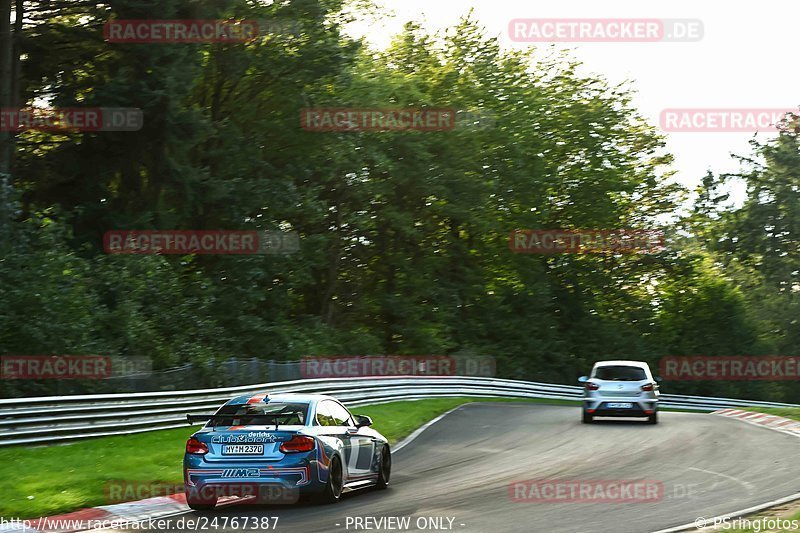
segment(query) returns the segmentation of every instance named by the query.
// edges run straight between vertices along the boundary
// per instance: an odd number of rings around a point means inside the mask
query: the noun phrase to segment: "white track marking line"
[[[675,533],[687,531],[694,531],[703,530],[717,522],[727,519],[732,519],[751,514],[776,506],[780,505],[800,499],[800,491],[787,497],[726,514],[708,518],[702,517],[707,525],[705,528],[698,528],[695,522],[690,523],[667,529],[658,530],[652,533]]]
[[[694,467],[689,467],[688,470],[691,470],[705,473],[721,477],[735,482],[740,484],[747,489],[748,492],[751,493],[755,490],[755,486],[751,483],[744,481],[732,476],[726,474],[703,469]]]
[[[467,402],[453,408],[442,414],[418,428],[402,441],[392,448],[392,452],[394,453],[400,450],[409,444],[428,428],[453,412],[467,405],[469,405],[476,402]]]

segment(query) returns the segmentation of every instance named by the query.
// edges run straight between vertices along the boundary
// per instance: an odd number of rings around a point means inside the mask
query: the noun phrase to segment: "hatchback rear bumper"
[[[585,398],[583,401],[583,409],[585,413],[595,416],[624,417],[646,417],[656,412],[658,408],[658,399],[648,399],[624,397],[618,398],[605,398]],[[629,404],[630,407],[615,405],[613,404]]]

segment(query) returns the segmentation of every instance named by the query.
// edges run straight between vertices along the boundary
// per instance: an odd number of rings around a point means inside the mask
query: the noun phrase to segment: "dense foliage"
[[[797,133],[787,132],[754,148],[738,176],[707,175],[699,191],[686,191],[670,180],[670,157],[658,132],[631,105],[631,88],[580,73],[574,58],[540,49],[525,53],[505,51],[469,17],[445,34],[432,36],[410,23],[387,50],[375,51],[342,31],[348,19],[368,16],[371,6],[331,0],[295,0],[268,5],[244,0],[189,2],[179,0],[26,0],[17,42],[22,60],[16,98],[25,105],[44,100],[56,107],[132,107],[144,110],[145,126],[138,132],[51,133],[27,132],[17,135],[10,190],[4,195],[0,274],[0,354],[98,354],[151,357],[156,368],[240,357],[286,360],[317,354],[425,354],[470,353],[496,356],[501,377],[572,383],[598,358],[635,358],[657,363],[665,355],[799,355],[800,153]],[[102,236],[109,229],[284,229],[301,234],[301,251],[289,256],[157,256],[104,254]],[[446,132],[314,132],[301,129],[298,119],[302,107],[445,107],[493,113],[493,127],[465,127]],[[103,23],[110,19],[277,19],[300,23],[298,35],[278,34],[246,43],[180,44],[114,44],[103,41]],[[660,228],[683,228],[693,238],[655,254],[511,254],[507,237],[514,228]],[[793,383],[666,383],[664,390],[800,401],[800,390]],[[744,206],[731,208],[722,192],[730,180],[744,180],[748,193]],[[691,192],[697,192],[692,213],[679,215]]]

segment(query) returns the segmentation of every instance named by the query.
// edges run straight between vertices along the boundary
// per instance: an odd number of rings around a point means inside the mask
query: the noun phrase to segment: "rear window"
[[[211,424],[215,426],[260,425],[305,425],[307,418],[308,404],[296,403],[271,402],[267,403],[232,405],[225,405],[218,411],[217,415],[231,415],[230,418],[220,418],[212,420]]]
[[[594,378],[602,380],[619,381],[638,381],[646,379],[646,375],[644,369],[638,367],[626,366],[604,366],[595,368]]]

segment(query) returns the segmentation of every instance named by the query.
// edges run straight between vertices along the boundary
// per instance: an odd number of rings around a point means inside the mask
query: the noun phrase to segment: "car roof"
[[[641,368],[645,369],[649,369],[649,365],[645,362],[628,360],[611,360],[607,361],[599,361],[595,363],[594,367],[611,366],[629,366]]]
[[[287,402],[313,404],[325,400],[339,401],[330,396],[319,394],[289,393],[275,393],[263,392],[261,393],[251,393],[235,397],[228,401],[225,405],[236,405],[262,403],[267,397],[270,402]]]

